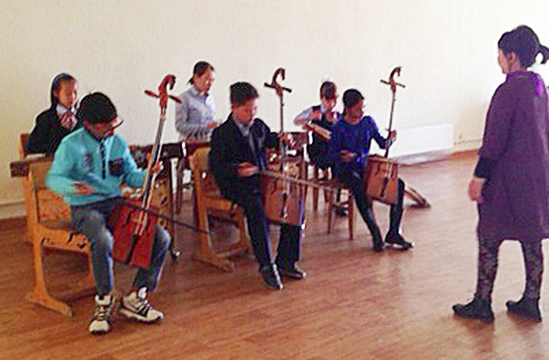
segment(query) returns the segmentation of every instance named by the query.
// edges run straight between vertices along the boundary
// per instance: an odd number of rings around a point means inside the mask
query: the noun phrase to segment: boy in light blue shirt
[[[110,318],[115,302],[112,292],[114,280],[112,252],[113,238],[109,224],[109,218],[116,204],[116,198],[121,195],[120,186],[122,181],[132,187],[140,187],[145,179],[145,173],[137,167],[124,140],[114,133],[118,120],[115,106],[107,96],[101,93],[93,93],[83,98],[77,115],[83,124],[82,128],[65,137],[55,153],[53,162],[47,178],[47,186],[54,191],[59,193],[71,207],[72,224],[75,230],[85,235],[91,243],[92,262],[98,295],[95,296],[96,309],[88,330],[93,334],[102,334],[110,331]],[[149,269],[139,269],[134,280],[131,292],[120,300],[119,312],[126,317],[147,323],[155,322],[163,319],[163,314],[151,307],[146,298],[147,291],[154,291],[160,278],[163,262],[171,240],[169,234],[161,227],[156,225],[154,242],[151,261]]]

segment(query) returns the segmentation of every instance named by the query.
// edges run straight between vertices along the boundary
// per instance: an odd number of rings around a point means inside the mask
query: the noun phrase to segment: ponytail
[[[545,64],[549,59],[549,48],[548,48],[545,46],[540,44],[539,48],[539,52],[537,52],[542,54],[542,57],[541,64]]]

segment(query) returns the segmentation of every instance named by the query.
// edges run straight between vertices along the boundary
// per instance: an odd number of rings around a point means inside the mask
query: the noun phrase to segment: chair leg
[[[334,204],[335,198],[334,200],[334,195],[332,192],[328,198],[328,223],[327,232],[329,235],[332,231],[334,219],[334,211],[335,209]]]
[[[225,271],[230,272],[234,270],[235,266],[234,262],[231,261],[224,257],[218,255],[213,248],[210,235],[205,233],[200,233],[198,240],[198,246],[193,254],[193,258],[198,261],[217,267]],[[209,228],[207,212],[205,209],[199,209],[197,213],[198,217],[198,228],[207,232],[209,232]]]
[[[67,316],[74,316],[71,307],[66,303],[56,299],[51,295],[47,289],[47,285],[45,275],[44,268],[43,249],[40,241],[33,240],[34,271],[35,275],[35,288],[25,296],[26,300],[40,305]]]
[[[349,225],[348,223],[349,229],[349,238],[350,240],[354,240],[355,229],[356,219],[356,214],[355,209],[354,200],[351,194],[349,192],[348,205],[348,217]]]
[[[319,194],[319,189],[315,187],[313,189],[312,187],[313,197],[313,210],[316,211],[318,210]],[[314,182],[318,181],[319,175],[319,169],[315,166],[313,170],[313,180]]]

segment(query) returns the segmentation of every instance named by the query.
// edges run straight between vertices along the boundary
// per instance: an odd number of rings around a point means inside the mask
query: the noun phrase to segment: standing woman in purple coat
[[[498,251],[502,242],[507,239],[517,240],[521,243],[526,272],[526,284],[522,298],[518,301],[507,301],[508,312],[537,321],[542,321],[539,303],[543,269],[542,239],[549,237],[549,115],[547,90],[541,76],[526,70],[535,63],[537,54],[542,54],[542,65],[549,58],[549,49],[541,45],[536,34],[528,26],[521,26],[502,35],[498,43],[498,62],[507,80],[497,88],[488,112],[482,146],[479,151],[479,159],[468,190],[470,198],[478,203],[479,220],[477,229],[479,249],[477,286],[474,299],[467,304],[457,304],[453,306],[454,313],[459,316],[478,319],[491,323],[494,317],[491,307],[491,296],[498,265]]]

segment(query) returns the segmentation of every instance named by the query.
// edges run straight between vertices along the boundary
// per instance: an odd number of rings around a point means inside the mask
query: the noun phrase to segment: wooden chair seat
[[[249,252],[250,247],[247,235],[247,230],[243,210],[232,202],[222,196],[213,176],[209,171],[208,163],[209,147],[203,147],[196,150],[190,158],[194,187],[197,212],[197,222],[198,228],[209,233],[208,215],[214,213],[220,213],[225,217],[236,223],[239,230],[239,240],[235,243],[219,250],[214,249],[210,235],[206,233],[200,233],[198,241],[198,246],[193,256],[194,259],[217,267],[227,271],[234,271],[235,263],[227,258],[240,253]]]

